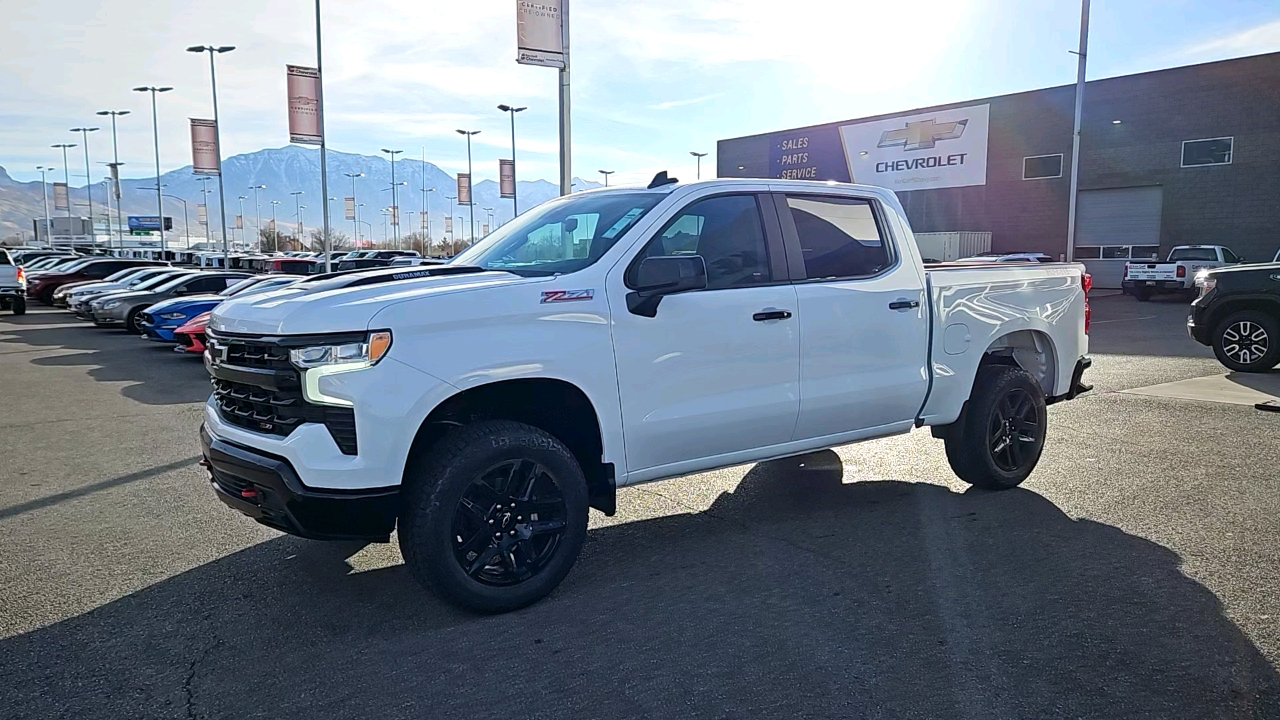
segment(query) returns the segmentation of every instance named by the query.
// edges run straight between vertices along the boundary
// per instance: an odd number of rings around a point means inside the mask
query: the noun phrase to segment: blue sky
[[[694,173],[690,150],[707,151],[703,175],[713,174],[716,139],[1074,82],[1079,3],[1073,0],[914,0],[908,2],[717,0],[572,0],[574,174],[598,179],[597,169],[615,169],[614,182],[640,182],[660,168],[686,179]],[[190,163],[187,117],[210,116],[207,59],[182,51],[190,44],[233,44],[239,48],[218,60],[224,153],[233,154],[287,144],[284,64],[313,64],[313,31],[310,0],[176,0],[154,3],[119,0],[2,0],[6,21],[0,30],[0,164],[18,179],[38,179],[35,164],[61,166],[61,155],[47,146],[76,140],[66,129],[99,121],[97,109],[131,109],[120,125],[120,155],[129,176],[146,174],[152,162],[150,110],[135,84],[173,85],[159,106],[162,170]],[[556,178],[556,71],[515,64],[515,1],[364,0],[360,3],[325,1],[326,118],[332,148],[369,155],[391,146],[455,172],[466,169],[465,145],[455,128],[480,129],[474,148],[476,178],[497,177],[497,158],[509,156],[509,130],[498,102],[529,106],[518,118],[518,150],[522,179]],[[1280,50],[1280,3],[1270,0],[1094,0],[1088,77],[1096,78]],[[90,140],[96,181],[110,152],[110,138],[103,132]],[[77,154],[70,167],[83,173],[83,158]]]

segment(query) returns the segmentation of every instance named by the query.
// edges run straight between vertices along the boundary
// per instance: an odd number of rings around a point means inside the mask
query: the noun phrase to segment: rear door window
[[[806,277],[810,279],[828,279],[866,277],[878,274],[890,266],[891,258],[871,202],[863,199],[825,196],[787,195],[786,200],[800,241]]]

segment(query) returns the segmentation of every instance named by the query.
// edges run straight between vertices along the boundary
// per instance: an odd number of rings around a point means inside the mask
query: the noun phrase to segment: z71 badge
[[[594,295],[594,289],[582,289],[580,290],[555,290],[543,291],[541,295],[541,304],[564,302],[583,301],[593,300]]]

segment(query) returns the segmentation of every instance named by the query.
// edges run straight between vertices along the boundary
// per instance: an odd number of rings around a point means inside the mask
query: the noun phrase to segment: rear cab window
[[[1169,257],[1169,262],[1188,261],[1204,261],[1213,262],[1218,260],[1215,248],[1181,248],[1172,251]]]

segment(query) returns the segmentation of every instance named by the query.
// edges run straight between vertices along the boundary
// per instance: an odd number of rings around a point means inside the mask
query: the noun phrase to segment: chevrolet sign
[[[852,182],[877,185],[900,191],[984,185],[986,180],[987,137],[989,122],[989,105],[985,104],[841,126],[839,130]]]

